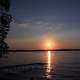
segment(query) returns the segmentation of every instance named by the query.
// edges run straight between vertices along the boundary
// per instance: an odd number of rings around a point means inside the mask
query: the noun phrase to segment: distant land
[[[43,49],[34,49],[28,50],[18,49],[16,50],[8,50],[6,51],[13,52],[26,52],[39,51],[80,51],[80,49],[45,49],[47,50]]]

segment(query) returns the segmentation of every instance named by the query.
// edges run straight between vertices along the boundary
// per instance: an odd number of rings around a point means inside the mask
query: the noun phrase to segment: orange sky
[[[58,41],[60,40],[53,38],[55,39],[51,38],[44,37],[44,38],[37,40],[17,40],[13,39],[7,40],[8,46],[9,44],[10,49],[51,49],[64,48],[80,48],[80,44],[79,42],[77,46],[77,43],[75,43],[70,41],[66,41],[62,40],[64,41]],[[49,43],[50,45],[51,46],[48,45]]]

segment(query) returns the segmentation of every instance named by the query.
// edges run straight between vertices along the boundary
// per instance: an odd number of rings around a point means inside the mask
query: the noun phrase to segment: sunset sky
[[[11,8],[10,12],[14,18],[13,22],[11,24],[10,31],[7,38],[7,42],[11,49],[46,49],[47,47],[47,43],[50,42],[52,48],[80,48],[80,0],[11,0]]]

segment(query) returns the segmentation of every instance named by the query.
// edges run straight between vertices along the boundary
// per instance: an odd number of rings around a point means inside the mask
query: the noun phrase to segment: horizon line
[[[5,51],[14,52],[26,52],[39,51],[80,51],[80,49],[10,49]]]

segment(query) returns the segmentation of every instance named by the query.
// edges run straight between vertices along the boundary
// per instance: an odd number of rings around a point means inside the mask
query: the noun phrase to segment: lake
[[[19,80],[17,79],[22,80],[80,80],[80,51],[44,51],[42,52],[37,51],[33,52],[8,52],[7,55],[6,53],[4,57],[0,58],[0,80]]]

